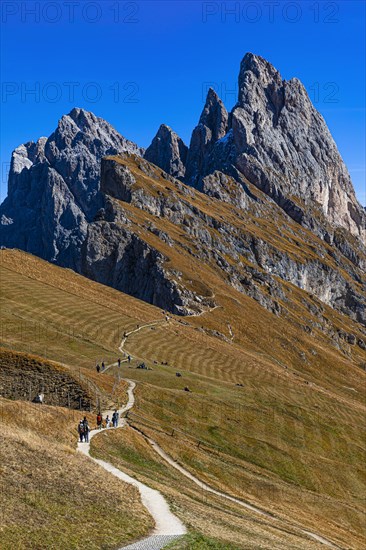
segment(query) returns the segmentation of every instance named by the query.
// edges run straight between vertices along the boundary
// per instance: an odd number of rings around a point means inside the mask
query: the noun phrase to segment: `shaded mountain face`
[[[188,150],[188,148],[177,134],[169,127],[163,124],[162,124],[152,142],[145,152],[144,157],[147,160],[153,162],[163,169],[165,171],[175,177],[182,178],[185,176],[185,168]]]
[[[210,89],[207,96],[206,102],[197,127],[193,131],[187,158],[185,180],[188,184],[198,188],[202,188],[202,178],[213,171],[209,161],[212,150],[216,142],[225,136],[228,130],[228,114],[226,109],[214,90]],[[217,165],[218,170],[223,168]]]
[[[219,305],[216,299],[217,287],[245,294],[276,315],[284,315],[293,301],[293,289],[302,290],[304,307],[314,310],[320,326],[335,338],[348,338],[347,330],[333,327],[325,315],[322,303],[362,325],[366,324],[365,274],[366,254],[363,239],[365,211],[356,201],[349,176],[323,120],[312,106],[302,85],[296,80],[285,82],[271,65],[259,57],[247,53],[241,65],[239,100],[230,115],[214,91],[210,90],[198,125],[193,132],[189,150],[169,127],[162,125],[146,153],[116,132],[107,122],[79,108],[61,119],[56,130],[50,137],[20,146],[14,151],[10,171],[8,196],[0,208],[1,246],[20,248],[180,315],[199,314]],[[361,337],[350,335],[355,344]]]
[[[46,259],[79,270],[80,266],[80,248],[86,234],[88,221],[92,219],[101,206],[103,199],[99,191],[100,177],[100,161],[103,156],[128,151],[141,154],[142,150],[133,143],[125,139],[107,122],[82,109],[73,109],[70,113],[61,118],[55,131],[49,138],[40,138],[36,143],[32,142],[19,146],[12,154],[8,186],[8,195],[0,209],[0,227],[2,244],[8,247],[17,247]]]

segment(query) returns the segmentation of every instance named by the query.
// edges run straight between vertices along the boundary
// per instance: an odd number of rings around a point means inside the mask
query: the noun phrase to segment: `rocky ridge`
[[[76,108],[61,118],[55,131],[49,138],[40,138],[36,143],[30,142],[16,148],[12,155],[8,185],[8,195],[0,209],[0,218],[1,242],[8,247],[17,247],[46,259],[71,268],[80,271],[80,249],[86,235],[88,222],[92,219],[102,204],[102,197],[99,191],[100,175],[100,161],[104,155],[127,151],[142,154],[143,150],[133,143],[125,139],[107,122],[91,113]]]
[[[144,288],[154,280],[155,294],[149,289],[149,302],[173,307],[166,297],[162,299],[162,285],[169,286],[171,295],[173,277],[163,269],[168,255],[158,251],[159,247],[153,249],[135,229],[130,208],[126,210],[124,203],[146,213],[144,220],[152,225],[165,220],[182,230],[189,240],[190,246],[174,239],[172,230],[167,233],[156,228],[154,232],[164,243],[196,258],[200,263],[212,266],[234,288],[254,298],[273,313],[280,314],[280,300],[287,300],[281,281],[286,281],[315,296],[322,302],[366,325],[366,286],[362,270],[366,265],[366,256],[360,256],[361,269],[335,248],[317,238],[316,244],[310,231],[300,230],[275,203],[264,203],[253,197],[248,187],[248,195],[240,195],[244,190],[234,178],[221,173],[215,173],[215,191],[205,177],[209,196],[203,206],[196,204],[196,191],[191,194],[189,188],[155,169],[144,160],[125,155],[103,159],[101,188],[107,198],[107,206],[97,223],[99,228],[89,229],[87,241],[99,257],[98,261],[91,260],[91,264],[100,266],[100,252],[113,242],[113,250],[118,249],[117,259],[108,247],[104,252],[105,272],[116,274],[115,264],[120,265],[119,283],[107,283],[135,296],[137,291],[131,291],[124,277],[130,263],[141,262],[138,279]],[[186,294],[181,289],[178,293],[182,299],[174,312],[193,313],[214,305],[213,299]],[[229,204],[236,191],[241,200],[229,216],[218,215],[218,202]],[[126,238],[133,255],[130,259],[125,246]],[[263,225],[268,229],[268,235],[254,225]],[[150,267],[146,267],[147,258],[153,260]],[[132,274],[128,280],[135,280],[136,272]],[[262,222],[270,218],[274,224]],[[165,178],[169,182],[169,186],[163,183]],[[120,264],[121,252],[124,257]],[[93,279],[99,274],[94,272]]]
[[[295,78],[287,83],[267,61],[248,53],[242,61],[239,78],[239,99],[229,114],[215,92],[210,89],[198,126],[194,129],[189,149],[169,126],[162,125],[146,152],[121,136],[105,121],[81,109],[74,109],[60,120],[57,129],[50,137],[22,145],[14,151],[10,171],[8,196],[0,208],[2,246],[20,248],[177,314],[192,315],[217,306],[214,288],[204,283],[185,265],[183,269],[173,250],[213,272],[230,287],[253,298],[276,315],[284,314],[289,297],[287,283],[305,291],[321,302],[308,306],[316,309],[320,326],[324,322],[321,303],[328,305],[362,325],[366,324],[365,278],[366,264],[364,237],[365,211],[357,202],[347,171],[322,118],[312,105],[302,85]]]
[[[239,88],[238,101],[229,115],[215,92],[210,89],[197,127],[193,131],[185,167],[185,182],[202,190],[202,181],[205,176],[220,171],[232,176],[239,181],[243,176],[267,194],[296,221],[328,241],[333,242],[333,231],[329,232],[324,226],[329,225],[344,228],[366,244],[366,211],[357,201],[349,174],[323,118],[313,106],[303,85],[296,77],[286,82],[270,63],[259,56],[247,53],[241,63],[238,82]],[[163,168],[158,158],[150,154],[148,160],[166,170],[168,163]]]

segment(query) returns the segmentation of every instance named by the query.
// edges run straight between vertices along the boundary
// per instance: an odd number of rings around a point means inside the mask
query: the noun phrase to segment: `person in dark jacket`
[[[83,422],[84,432],[84,441],[87,443],[89,443],[89,434],[90,430],[87,418],[84,416]]]
[[[118,427],[119,419],[119,414],[117,409],[116,409],[113,414],[112,417],[112,423],[114,428],[116,428]]]

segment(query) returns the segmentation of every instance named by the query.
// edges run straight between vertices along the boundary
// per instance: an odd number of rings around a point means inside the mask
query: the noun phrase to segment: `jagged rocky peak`
[[[228,125],[228,113],[223,103],[213,88],[210,88],[208,92],[205,105],[200,117],[199,123],[207,127],[211,131],[212,141],[216,141],[222,138],[227,133]]]
[[[186,174],[185,181],[189,184],[198,188],[202,188],[202,179],[206,174],[210,172],[209,165],[209,156],[215,143],[223,137],[227,133],[228,127],[228,113],[223,103],[214,90],[210,88],[207,95],[206,102],[200,117],[198,126],[193,130],[187,159]]]
[[[157,133],[153,139],[151,144],[145,152],[144,157],[148,161],[153,163],[161,168],[166,172],[171,175],[178,178],[183,178],[185,174],[185,167],[188,149],[182,140],[169,126],[162,124],[159,128]]]
[[[144,153],[136,144],[126,139],[117,132],[108,122],[92,113],[80,108],[74,108],[69,114],[62,116],[55,131],[48,139],[46,145],[46,152],[47,158],[51,161],[60,154],[64,154],[65,149],[67,151],[66,155],[71,156],[71,150],[74,154],[80,152],[84,155],[94,156],[99,159],[103,156],[109,154],[115,154],[119,152],[126,151],[138,154]]]
[[[238,102],[232,112],[232,125],[234,164],[246,177],[284,207],[289,204],[288,197],[297,197],[310,206],[315,203],[320,205],[323,212],[329,222],[345,228],[365,242],[366,236],[366,220],[365,211],[357,201],[349,175],[331,135],[323,118],[313,106],[303,85],[296,77],[286,82],[271,64],[259,56],[248,53],[241,62],[239,77],[239,93]]]
[[[109,123],[89,112],[75,107],[71,112],[60,119],[56,129],[49,138],[40,138],[36,143],[30,142],[19,146],[13,151],[8,183],[8,195],[0,209],[1,245],[9,247],[17,247],[46,259],[79,270],[81,244],[85,238],[87,224],[101,207],[103,199],[99,189],[100,181],[100,165],[102,157],[127,151],[140,155],[144,152],[137,145],[121,136]]]
[[[186,183],[204,192],[203,177],[217,173],[225,173],[234,177],[241,183],[242,176],[272,198],[289,216],[321,237],[332,243],[335,226],[346,229],[366,244],[366,211],[357,201],[349,174],[323,118],[313,106],[302,83],[296,78],[286,81],[275,67],[258,55],[247,53],[240,64],[238,101],[229,115],[214,90],[210,88],[198,125],[193,131],[188,152],[180,138],[167,126],[162,125],[145,154],[145,158]]]
[[[11,187],[17,175],[21,173],[25,169],[29,169],[34,164],[46,160],[45,157],[44,150],[47,139],[46,137],[41,137],[35,142],[28,142],[17,147],[12,153],[9,175],[9,187]]]

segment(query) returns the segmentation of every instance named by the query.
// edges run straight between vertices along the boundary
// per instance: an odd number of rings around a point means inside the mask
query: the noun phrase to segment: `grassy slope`
[[[104,434],[92,443],[92,454],[101,458],[108,458],[112,463],[162,492],[171,504],[173,510],[187,525],[192,535],[177,546],[186,550],[217,548],[242,549],[255,550],[259,549],[272,550],[292,549],[300,550],[313,549],[323,547],[309,540],[292,525],[267,519],[246,510],[221,498],[208,494],[174,470],[168,467],[154,452],[141,436],[131,429],[125,429],[117,433]],[[222,460],[221,469],[227,465]]]
[[[189,327],[177,321],[141,331],[128,338],[126,348],[149,363],[155,369],[147,372],[122,368],[124,374],[139,381],[136,413],[143,418],[131,415],[133,422],[157,439],[166,450],[198,475],[218,487],[262,506],[339,542],[346,548],[362,548],[364,473],[361,469],[364,450],[361,421],[364,416],[364,374],[358,366],[363,359],[358,349],[353,356],[331,347],[322,334],[307,335],[287,319],[276,318],[250,299],[234,291],[224,294],[224,285],[217,284],[218,300],[222,307],[200,317],[189,319]],[[115,358],[122,333],[136,325],[163,317],[156,308],[16,251],[1,251],[2,304],[4,312],[2,328],[3,345],[42,354],[66,364],[77,372],[80,364],[95,382],[94,360]],[[242,545],[263,538],[266,548],[281,548],[272,529],[257,533],[257,519],[210,496],[201,502],[191,523],[195,530],[201,525],[204,533],[215,537],[213,526],[222,525],[222,539]],[[185,494],[185,481],[180,480],[182,493],[172,491],[171,498],[185,519],[198,496]],[[200,328],[222,331],[229,319],[234,331],[234,341],[230,343],[212,337]],[[112,441],[107,453],[117,454],[134,471],[136,457],[123,455],[124,445]],[[293,310],[301,314],[301,300],[306,294],[293,288]],[[345,318],[325,307],[326,314],[342,325],[347,323]],[[164,486],[165,475],[146,473],[141,474]],[[172,426],[185,432],[173,439],[161,432],[171,433]],[[284,547],[301,548],[288,540]],[[188,394],[181,390],[186,384],[193,392]],[[148,450],[142,447],[138,454],[144,457]],[[223,507],[227,508],[224,519],[219,519]],[[175,372],[182,370],[183,378],[175,378]],[[205,443],[197,450],[197,438]],[[111,385],[115,372],[111,369]],[[160,365],[166,360],[170,366]],[[304,350],[306,361],[300,354]]]
[[[0,518],[1,548],[33,549],[87,549],[114,548],[121,543],[141,537],[151,529],[153,522],[142,507],[137,490],[119,481],[75,451],[76,439],[75,427],[81,414],[61,408],[35,405],[24,402],[0,399],[1,429],[0,463],[1,467],[1,514]]]

